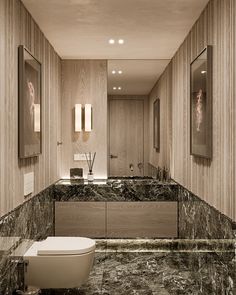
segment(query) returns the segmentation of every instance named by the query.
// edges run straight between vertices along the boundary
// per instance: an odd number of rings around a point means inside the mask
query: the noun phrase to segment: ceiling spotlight
[[[112,70],[112,74],[116,74],[116,71],[114,70]]]
[[[123,87],[118,87],[118,90],[121,90],[122,88]]]
[[[118,42],[120,44],[124,44],[124,40],[123,39],[119,39]]]
[[[114,44],[115,42],[115,40],[113,39],[109,39],[109,44]]]
[[[201,70],[201,74],[204,74],[208,71],[203,70],[202,72]]]
[[[122,70],[119,70],[118,73],[121,74],[122,74]]]
[[[113,90],[116,90],[117,88],[118,87],[113,87]]]

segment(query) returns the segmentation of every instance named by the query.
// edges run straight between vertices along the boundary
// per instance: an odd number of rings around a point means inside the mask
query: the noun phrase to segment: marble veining
[[[78,181],[74,180],[70,181],[66,180],[62,180],[55,184],[54,192],[56,201],[130,201],[177,201],[178,195],[178,186],[174,182],[168,183],[161,183],[153,179],[109,179],[94,183],[90,183],[84,182],[80,180]]]
[[[179,215],[179,238],[198,239],[230,239],[235,238],[235,232],[234,228],[235,224],[227,217],[205,202],[181,186],[179,184],[178,189]]]
[[[224,294],[231,295],[235,294],[236,270],[235,252],[233,248],[229,249],[233,241],[215,241],[211,244],[208,240],[208,247],[200,241],[195,241],[195,250],[190,246],[189,251],[179,251],[177,246],[175,251],[171,251],[172,247],[170,240],[104,240],[102,241],[97,241],[97,250],[95,254],[95,262],[93,270],[87,282],[79,289],[56,290],[54,294],[62,295],[67,294],[80,295],[84,294],[88,295],[93,294],[113,295],[120,294],[125,295],[129,294],[172,295],[184,294],[193,295],[220,295]],[[43,290],[43,295],[50,294],[50,290]],[[186,250],[188,249],[188,240],[184,240]],[[116,249],[114,252],[114,245],[116,245]]]
[[[53,190],[53,185],[35,196],[4,216],[0,220],[0,295],[6,295],[11,294],[14,289],[21,288],[23,281],[22,274],[19,274],[19,270],[17,266],[19,262],[22,262],[22,256],[31,245],[34,240],[38,240],[45,239],[46,237],[54,234],[54,221]]]
[[[97,248],[95,266],[88,282],[81,289],[61,290],[55,294],[201,294],[205,295],[212,294],[236,294],[235,285],[235,224],[225,216],[173,181],[164,183],[150,178],[142,179],[123,179],[98,180],[92,183],[70,180],[62,180],[46,189],[0,219],[0,295],[10,295],[14,289],[22,288],[23,282],[23,269],[18,267],[18,262],[22,262],[22,257],[25,252],[35,240],[40,240],[54,234],[54,201],[153,201],[178,201],[179,235],[178,239],[168,240],[99,240]]]
[[[95,183],[89,183],[79,180],[62,180],[55,184],[54,193],[56,201],[123,201],[131,202],[132,201],[178,201],[178,226],[180,238],[199,239],[223,239],[221,238],[231,239],[235,237],[235,230],[233,230],[233,224],[231,220],[190,192],[183,187],[172,181],[163,183],[151,178],[142,179],[138,178],[130,179],[123,178],[117,179],[100,180]]]

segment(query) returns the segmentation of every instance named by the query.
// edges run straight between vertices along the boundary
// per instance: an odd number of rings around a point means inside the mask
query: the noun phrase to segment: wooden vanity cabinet
[[[96,238],[174,238],[178,236],[177,208],[177,202],[89,202],[55,202],[55,236],[82,236]]]

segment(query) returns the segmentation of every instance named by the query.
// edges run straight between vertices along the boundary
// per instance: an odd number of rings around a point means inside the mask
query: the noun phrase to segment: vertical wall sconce
[[[34,104],[34,132],[40,132],[40,104]]]
[[[85,130],[86,132],[90,132],[92,129],[92,108],[91,104],[85,104]]]
[[[80,104],[76,104],[75,107],[75,132],[79,132],[82,131],[82,105]]]

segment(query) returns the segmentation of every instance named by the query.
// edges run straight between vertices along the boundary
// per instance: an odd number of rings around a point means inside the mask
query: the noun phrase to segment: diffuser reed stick
[[[88,166],[90,174],[91,173],[92,173],[94,163],[96,155],[96,151],[93,155],[90,151],[88,154],[86,152],[85,155]]]

